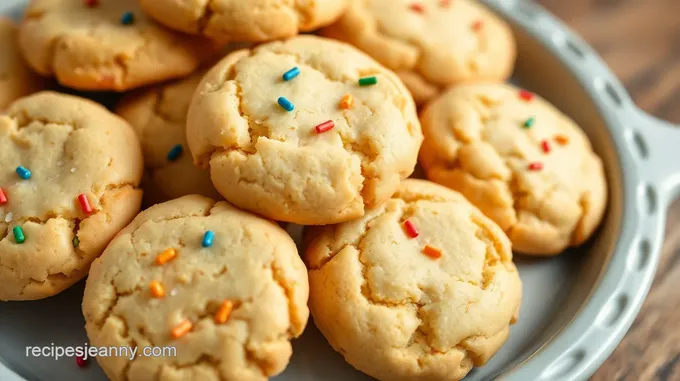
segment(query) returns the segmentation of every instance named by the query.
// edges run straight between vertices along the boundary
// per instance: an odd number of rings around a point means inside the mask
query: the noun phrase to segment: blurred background
[[[642,109],[658,117],[680,125],[680,0],[536,0],[563,20],[594,47],[624,84],[634,100]],[[680,202],[676,201],[669,211],[663,255],[652,289],[637,319],[622,342],[612,355],[591,379],[595,381],[680,381],[680,288],[678,284],[680,277]],[[678,141],[678,159],[680,161],[680,141]]]

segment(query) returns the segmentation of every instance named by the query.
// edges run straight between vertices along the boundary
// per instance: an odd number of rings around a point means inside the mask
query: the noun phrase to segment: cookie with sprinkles
[[[568,247],[581,245],[592,235],[602,219],[608,196],[606,180],[601,159],[594,153],[588,138],[575,122],[542,98],[528,91],[504,84],[479,83],[453,87],[425,108],[421,117],[425,139],[420,155],[420,161],[429,179],[460,192],[498,224],[509,235],[515,251],[526,254],[547,256],[561,253]]]
[[[142,175],[143,163],[140,145],[131,127],[123,120],[96,103],[76,97],[50,92],[40,92],[16,101],[9,106],[5,114],[0,115],[0,231],[0,300],[36,300],[55,295],[83,278],[87,273],[92,261],[101,254],[113,236],[133,219],[140,209],[142,192],[138,187]]]
[[[0,110],[2,110],[15,100],[19,98],[40,90],[46,86],[45,81],[38,75],[32,71],[22,57],[17,43],[18,27],[13,21],[7,18],[0,17]]]
[[[96,357],[99,363],[111,381],[158,379],[165,380],[202,381],[207,380],[239,381],[243,380],[264,381],[282,372],[286,367],[292,354],[291,339],[301,335],[307,324],[309,313],[307,305],[309,291],[306,269],[290,236],[275,223],[221,202],[195,195],[190,195],[151,207],[140,214],[111,243],[100,258],[93,263],[84,291],[83,310],[87,334],[93,347],[134,346],[140,349],[150,345],[176,348],[176,355],[165,357],[139,357],[134,358]]]
[[[136,91],[123,97],[116,109],[116,113],[128,121],[134,128],[142,144],[146,169],[146,175],[143,182],[145,204],[150,205],[191,194],[198,194],[213,198],[221,198],[211,182],[209,171],[197,168],[194,164],[187,144],[186,131],[186,116],[193,94],[206,70],[200,70],[190,76],[176,81]]]
[[[516,56],[516,42],[508,25],[475,0],[350,0],[350,5],[345,13],[337,22],[322,30],[322,35],[351,43],[361,49],[398,74],[409,88],[418,104],[423,105],[450,85],[465,82],[479,80],[502,81],[508,78],[513,70]]]
[[[267,43],[250,50],[241,50],[228,55],[206,74],[194,95],[187,120],[187,138],[195,163],[210,170],[214,186],[226,199],[237,206],[276,220],[306,225],[335,223],[362,217],[366,208],[376,207],[393,195],[400,181],[413,173],[422,136],[413,98],[396,75],[350,45],[316,36],[300,36],[284,41]]]
[[[32,0],[26,8],[24,19],[20,27],[19,42],[24,57],[33,69],[44,76],[53,77],[63,86],[79,90],[98,91],[123,91],[188,75],[197,69],[201,63],[210,58],[224,45],[196,36],[190,36],[173,31],[155,22],[143,14],[136,0],[95,1],[71,0]]]
[[[261,42],[292,37],[302,32],[309,32],[332,23],[344,12],[350,0],[297,1],[243,0],[180,1],[174,0],[139,0],[142,8],[146,13],[168,27],[182,32],[209,37],[215,40]]]
[[[370,211],[361,219],[336,225],[310,228],[307,235],[309,242],[304,257],[309,270],[310,308],[316,325],[334,349],[343,355],[346,361],[357,369],[379,380],[388,381],[441,381],[462,380],[474,366],[482,366],[497,352],[507,339],[511,324],[518,318],[522,295],[522,283],[513,261],[510,240],[498,226],[458,193],[428,181],[406,179],[391,199],[381,206]]]

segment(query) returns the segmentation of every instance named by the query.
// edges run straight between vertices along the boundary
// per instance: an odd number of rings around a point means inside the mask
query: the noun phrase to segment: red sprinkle
[[[316,126],[315,128],[318,134],[319,133],[323,133],[328,131],[334,128],[334,123],[332,120],[328,120],[328,121],[322,123]]]
[[[535,95],[532,93],[526,90],[520,90],[519,95],[520,98],[526,101],[531,101],[534,99]]]
[[[77,356],[76,358],[76,362],[78,366],[82,368],[86,366],[87,366],[87,361],[84,357],[80,356]]]
[[[98,0],[85,0],[85,5],[88,7],[95,7],[99,5],[99,4]]]
[[[542,169],[543,169],[543,164],[539,162],[532,162],[534,163],[530,163],[528,169],[534,171],[538,171]]]
[[[410,9],[415,12],[419,13],[423,13],[424,12],[424,8],[422,4],[418,3],[413,3],[410,5]]]
[[[89,201],[86,195],[85,194],[81,194],[79,195],[78,196],[78,200],[80,204],[81,208],[85,214],[91,214],[93,210],[92,209],[89,203]]]
[[[7,203],[7,201],[8,201],[3,189],[1,187],[0,189],[0,205],[3,205]]]
[[[480,20],[476,20],[472,25],[473,30],[478,31],[482,28],[483,24],[484,23]]]
[[[408,235],[412,238],[415,238],[419,236],[419,233],[415,226],[410,220],[405,220],[404,225]]]
[[[440,6],[443,7],[447,7],[451,5],[451,0],[440,0]]]
[[[551,149],[549,142],[547,140],[543,140],[541,144],[541,145],[543,152],[547,154],[548,153],[552,150]]]

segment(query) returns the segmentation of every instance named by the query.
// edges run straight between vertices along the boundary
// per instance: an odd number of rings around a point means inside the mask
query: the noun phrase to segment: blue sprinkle
[[[289,112],[294,110],[294,105],[289,100],[284,97],[279,97],[278,99],[278,103],[284,110],[289,111]]]
[[[22,166],[18,166],[16,169],[16,173],[23,179],[26,180],[30,179],[31,175],[31,172],[26,168]]]
[[[204,235],[202,242],[202,246],[204,247],[208,247],[212,246],[213,242],[214,236],[215,235],[213,231],[206,231],[206,232]]]
[[[300,71],[298,67],[295,67],[284,73],[282,77],[284,81],[289,81],[293,79],[299,75],[300,73]]]
[[[168,153],[167,157],[169,161],[173,161],[177,160],[182,153],[183,152],[183,148],[181,144],[176,144],[178,145],[173,146],[169,152]]]
[[[121,23],[124,25],[130,25],[134,23],[134,14],[131,12],[127,12],[123,14],[121,18]]]

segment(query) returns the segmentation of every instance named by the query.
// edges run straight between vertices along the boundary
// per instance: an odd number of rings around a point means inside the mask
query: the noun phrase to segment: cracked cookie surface
[[[41,92],[15,101],[0,118],[0,184],[7,201],[0,209],[0,300],[33,300],[55,295],[84,277],[92,261],[99,256],[116,233],[131,221],[139,210],[143,192],[137,188],[142,174],[142,153],[135,134],[127,123],[96,103],[76,97],[50,92]],[[88,214],[82,209],[77,198],[85,193],[93,212]],[[14,170],[21,165],[32,173],[29,179],[23,180]],[[17,243],[13,231],[18,226],[22,228],[25,238],[24,243]]]
[[[607,186],[601,159],[595,154],[585,133],[570,119],[542,98],[505,84],[471,84],[455,87],[430,104],[422,113],[423,130],[426,138],[420,153],[420,161],[430,179],[460,192],[500,226],[510,237],[515,251],[535,255],[556,255],[570,246],[578,246],[589,238],[602,220],[607,200]]]
[[[309,228],[306,238],[309,242],[305,255],[310,281],[310,307],[315,323],[334,349],[356,368],[380,380],[429,381],[462,379],[473,367],[485,364],[497,351],[506,340],[510,326],[518,316],[523,286],[514,263],[509,240],[499,227],[473,206],[460,194],[428,181],[406,179],[392,198],[381,206],[368,212],[362,219],[333,226]],[[429,258],[421,251],[428,244],[440,249],[443,255],[437,259]],[[415,239],[408,236],[403,224],[406,220],[414,224],[419,234]]]
[[[24,20],[21,25],[19,39],[23,55],[33,69],[45,76],[55,77],[60,84],[73,89],[98,91],[103,90],[123,91],[183,76],[191,73],[204,61],[212,56],[223,45],[202,38],[189,36],[168,29],[153,21],[142,13],[136,0],[99,1],[96,6],[88,7],[83,0],[32,0],[25,11]],[[124,25],[123,20],[127,11],[132,14],[131,22]]]
[[[508,25],[480,4],[473,0],[455,0],[451,1],[431,0],[351,0],[348,10],[337,22],[322,30],[323,35],[349,42],[366,52],[399,75],[412,93],[417,103],[422,105],[437,95],[448,85],[469,81],[480,80],[502,81],[508,78],[513,70],[516,53],[515,40]]]
[[[188,141],[195,162],[210,169],[213,182],[218,190],[227,200],[240,207],[276,220],[308,225],[335,223],[354,219],[364,214],[365,207],[374,207],[388,199],[395,191],[400,181],[413,173],[423,135],[412,98],[396,75],[350,45],[314,36],[299,36],[283,42],[268,43],[251,50],[243,50],[232,53],[215,66],[204,78],[195,95],[189,110],[187,129]],[[284,96],[294,104],[295,110],[288,112],[277,104],[277,98]],[[282,81],[282,75],[293,67],[299,67],[300,75],[290,81]],[[371,86],[358,86],[358,79],[375,75],[378,84]],[[334,129],[319,134],[314,127],[329,120],[334,123]],[[353,106],[347,110],[340,107],[341,99],[348,94],[353,95]]]
[[[308,32],[331,23],[337,19],[344,11],[349,0],[186,0],[182,1],[170,0],[139,0],[141,6],[147,14],[169,27],[182,32],[201,35],[218,40],[260,42],[292,37],[302,32]]]
[[[44,81],[30,69],[22,57],[18,45],[18,27],[13,21],[7,18],[0,17],[0,110],[2,110],[15,100],[21,97],[37,91],[44,87]]]
[[[201,196],[191,195],[153,206],[143,212],[113,240],[104,253],[93,265],[85,289],[83,308],[88,336],[93,346],[174,347],[177,355],[172,357],[102,358],[97,359],[111,381],[153,379],[161,381],[250,381],[265,380],[281,372],[287,365],[292,352],[290,340],[303,332],[309,316],[307,304],[309,290],[305,267],[292,240],[285,231],[274,223],[238,209],[223,201],[217,202]],[[216,323],[214,316],[225,299],[233,302],[233,309],[225,323]],[[192,323],[191,331],[176,339],[171,336],[172,329],[186,319]],[[156,264],[156,256],[168,248],[176,249],[176,258],[162,265]],[[153,298],[149,288],[150,281],[160,281],[165,294],[162,298]],[[207,229],[215,233],[212,247],[202,247],[202,238]]]
[[[143,183],[145,204],[150,205],[191,194],[197,194],[220,200],[221,196],[215,189],[210,178],[209,171],[197,168],[194,164],[188,148],[186,136],[186,116],[193,94],[206,70],[202,69],[187,77],[167,84],[141,90],[125,96],[116,108],[116,113],[125,119],[132,125],[141,141],[146,169],[146,175]],[[169,154],[178,144],[183,148],[176,159],[169,158]]]

